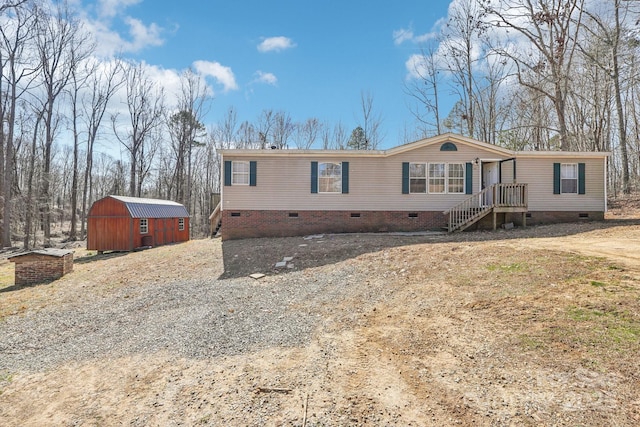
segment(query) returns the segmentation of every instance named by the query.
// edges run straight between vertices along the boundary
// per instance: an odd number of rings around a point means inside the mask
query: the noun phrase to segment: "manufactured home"
[[[507,222],[519,225],[595,220],[603,220],[606,209],[606,173],[608,152],[515,151],[453,134],[444,134],[386,150],[372,151],[344,150],[221,150],[223,169],[221,202],[211,216],[212,226],[219,230],[223,239],[349,232],[419,231],[445,228],[450,231],[481,227],[496,227]]]

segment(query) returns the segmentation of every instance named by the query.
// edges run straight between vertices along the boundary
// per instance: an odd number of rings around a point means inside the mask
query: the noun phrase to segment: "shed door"
[[[165,232],[165,220],[163,219],[156,219],[155,221],[154,236],[155,245],[158,246],[163,245],[166,243]]]

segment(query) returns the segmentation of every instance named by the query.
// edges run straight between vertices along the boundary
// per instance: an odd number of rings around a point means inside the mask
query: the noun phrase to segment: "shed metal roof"
[[[189,217],[189,213],[183,205],[173,201],[157,199],[141,198],[122,196],[109,196],[124,203],[130,214],[133,218],[178,218]]]

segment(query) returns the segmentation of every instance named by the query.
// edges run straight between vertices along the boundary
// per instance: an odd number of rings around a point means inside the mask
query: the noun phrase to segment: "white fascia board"
[[[531,158],[555,158],[605,158],[610,156],[610,152],[579,152],[557,151],[520,151],[515,153],[516,158],[522,158],[526,157]]]

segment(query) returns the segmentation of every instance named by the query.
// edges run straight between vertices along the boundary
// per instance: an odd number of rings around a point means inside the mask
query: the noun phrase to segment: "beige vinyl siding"
[[[530,157],[522,157],[517,160],[517,182],[528,184],[528,210],[533,211],[605,211],[604,171],[605,158],[568,158],[564,157],[560,158],[546,157],[542,158]],[[585,163],[585,194],[553,194],[553,163]]]
[[[270,156],[250,158],[257,161],[257,186],[226,186],[223,190],[224,210],[348,210],[359,211],[376,210],[433,211],[446,210],[468,197],[464,194],[402,194],[402,162],[433,163],[463,163],[472,162],[476,158],[498,158],[496,154],[473,146],[457,143],[458,151],[452,152],[442,152],[438,143],[388,157],[343,157],[332,155],[328,157],[310,156],[302,157],[292,156],[287,158]],[[326,162],[349,161],[349,194],[312,194],[310,190],[311,161]],[[480,190],[480,167],[474,164],[473,173],[473,188],[475,193]],[[232,155],[226,155],[223,160],[236,160]],[[247,156],[241,160],[250,160]]]

